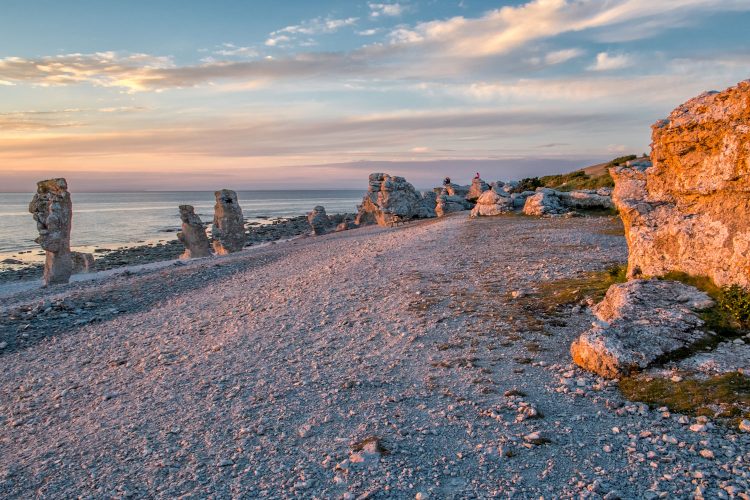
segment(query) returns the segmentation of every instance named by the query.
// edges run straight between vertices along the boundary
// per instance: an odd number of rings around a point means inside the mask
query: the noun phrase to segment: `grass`
[[[737,285],[718,287],[709,277],[695,276],[679,272],[671,272],[659,278],[682,282],[703,291],[711,297],[716,303],[713,307],[701,312],[701,318],[705,321],[707,329],[715,332],[724,337],[735,337],[745,333],[750,327],[750,291]]]
[[[619,384],[620,389],[625,397],[634,401],[640,401],[656,407],[665,405],[672,411],[692,415],[701,415],[724,418],[740,418],[747,415],[750,410],[750,377],[734,372],[703,380],[687,379],[677,382],[663,378],[651,378],[638,375],[622,379]]]
[[[605,270],[590,272],[578,277],[547,282],[540,284],[538,293],[531,297],[538,307],[547,311],[552,311],[559,307],[576,303],[589,298],[597,302],[602,299],[611,284],[626,282],[626,265],[617,265]]]

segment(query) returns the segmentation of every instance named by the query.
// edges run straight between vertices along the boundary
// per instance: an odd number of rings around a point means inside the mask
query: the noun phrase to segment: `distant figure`
[[[478,172],[476,172],[476,174],[474,178],[476,179],[480,179],[480,173]]]
[[[446,186],[451,184],[451,180],[450,177],[445,177],[445,179],[443,181],[443,185],[447,185]]]

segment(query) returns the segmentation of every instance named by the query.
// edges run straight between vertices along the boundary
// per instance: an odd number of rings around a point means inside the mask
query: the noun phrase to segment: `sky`
[[[537,0],[527,1],[433,0],[376,1],[158,0],[0,0],[0,191],[33,192],[36,180],[64,176],[76,191],[352,188],[366,187],[366,175],[377,170],[404,176],[418,187],[437,186],[445,175],[468,182],[477,169],[487,181],[568,171],[625,154],[649,152],[650,126],[686,100],[707,90],[722,90],[750,77],[750,0]]]

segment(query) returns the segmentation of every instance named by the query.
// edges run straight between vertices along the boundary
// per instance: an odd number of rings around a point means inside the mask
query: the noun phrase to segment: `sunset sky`
[[[750,0],[538,0],[526,2],[412,0],[403,2],[222,0],[204,1],[2,0],[0,19],[0,191],[32,191],[36,180],[64,175],[76,190],[211,190],[222,187],[246,189],[366,186],[366,175],[373,170],[402,175],[421,188],[439,183],[443,175],[467,176],[477,169],[489,180],[564,171],[626,153],[648,152],[650,125],[686,99],[710,89],[722,89],[750,77]]]

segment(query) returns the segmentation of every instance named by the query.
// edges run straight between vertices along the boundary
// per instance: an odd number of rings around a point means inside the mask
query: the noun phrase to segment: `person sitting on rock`
[[[443,185],[447,185],[446,186],[451,184],[451,180],[450,177],[445,177],[445,179],[443,181]]]
[[[475,179],[480,179],[480,173],[478,172],[476,172]]]

